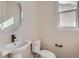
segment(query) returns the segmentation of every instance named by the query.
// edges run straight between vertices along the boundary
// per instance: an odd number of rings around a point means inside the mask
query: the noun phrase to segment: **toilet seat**
[[[40,56],[44,58],[56,58],[55,54],[47,50],[41,50],[40,52]]]

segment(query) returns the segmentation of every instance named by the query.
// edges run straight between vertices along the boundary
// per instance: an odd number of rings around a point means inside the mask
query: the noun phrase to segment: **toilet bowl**
[[[40,57],[43,58],[56,58],[56,55],[53,53],[47,50],[41,50],[40,53]]]
[[[41,41],[42,40],[33,40],[32,45],[32,51],[34,54],[35,58],[39,57],[40,58],[56,58],[56,55],[50,51],[48,50],[42,50],[40,49]],[[35,57],[35,55],[36,55],[36,56]],[[38,55],[38,56],[37,57],[37,55]]]

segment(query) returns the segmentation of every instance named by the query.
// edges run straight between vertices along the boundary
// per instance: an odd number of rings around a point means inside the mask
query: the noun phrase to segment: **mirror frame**
[[[20,22],[19,26],[9,31],[5,29],[0,29],[3,31],[5,31],[11,33],[17,32],[15,31],[18,30],[21,25],[22,21],[21,21],[23,17],[23,12],[22,7],[20,2],[14,1],[10,1],[9,2],[13,2],[18,5],[18,6],[20,10]],[[8,1],[2,1],[4,2],[8,2]],[[2,22],[3,22],[3,21],[2,20]]]

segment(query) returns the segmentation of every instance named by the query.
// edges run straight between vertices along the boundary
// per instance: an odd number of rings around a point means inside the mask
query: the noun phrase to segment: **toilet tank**
[[[36,39],[32,41],[32,52],[37,53],[38,53],[39,50],[40,52],[41,40],[37,39]]]

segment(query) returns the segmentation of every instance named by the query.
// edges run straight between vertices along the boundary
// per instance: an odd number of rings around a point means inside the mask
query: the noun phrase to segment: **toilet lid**
[[[56,57],[55,54],[47,50],[41,50],[40,53],[41,56],[47,58],[55,58]]]

